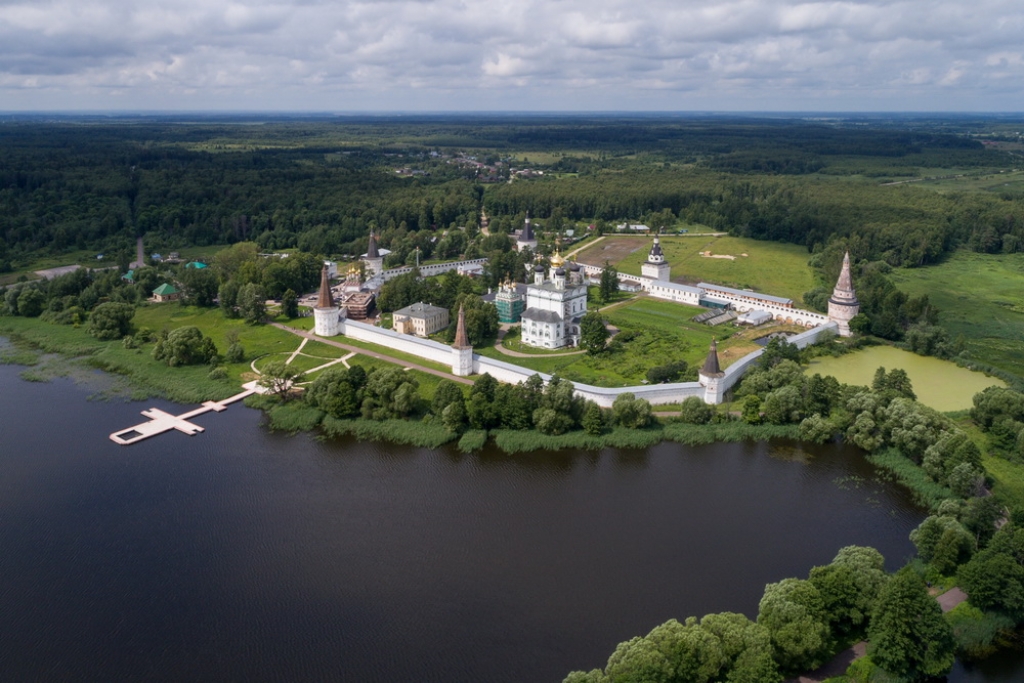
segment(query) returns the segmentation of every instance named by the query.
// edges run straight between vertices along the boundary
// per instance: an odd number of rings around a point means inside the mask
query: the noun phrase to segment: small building
[[[751,310],[739,316],[736,321],[739,324],[747,324],[755,326],[763,324],[772,320],[773,316],[770,312],[761,310]]]
[[[345,317],[355,320],[365,320],[372,314],[375,309],[375,297],[373,293],[367,292],[357,291],[343,294],[340,305],[345,312]]]
[[[186,268],[197,269],[205,269],[208,267],[205,263],[198,261],[191,261],[185,265]]]
[[[537,248],[538,242],[533,231],[529,214],[527,213],[523,228],[517,233],[516,242],[516,250],[521,251],[528,248],[535,252]]]
[[[484,271],[484,266],[480,263],[470,263],[459,265],[456,270],[457,274],[461,276],[472,277],[479,277],[483,275]]]
[[[180,291],[168,283],[163,283],[160,286],[153,290],[153,298],[158,302],[163,302],[176,300],[180,298]]]
[[[497,310],[500,323],[521,323],[522,314],[525,309],[527,286],[509,281],[500,284],[497,294],[492,295],[494,304]],[[485,301],[491,298],[484,296]]]
[[[122,280],[131,284],[134,284],[135,280],[135,272],[132,268],[123,275],[121,277]]]
[[[450,322],[449,310],[422,302],[418,302],[394,312],[393,317],[393,330],[403,334],[411,334],[422,337],[426,337],[448,327]]]

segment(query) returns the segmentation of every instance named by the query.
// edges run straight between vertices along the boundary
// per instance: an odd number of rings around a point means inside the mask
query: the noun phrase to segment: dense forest
[[[1024,251],[1024,190],[1011,183],[999,191],[938,193],[898,181],[933,173],[993,174],[1019,166],[1018,145],[996,121],[816,121],[721,118],[569,118],[537,117],[399,117],[234,121],[212,118],[195,121],[74,119],[57,121],[11,120],[0,126],[0,270],[19,270],[40,256],[85,250],[113,252],[129,248],[138,234],[156,248],[254,241],[267,251],[294,248],[330,256],[362,252],[371,227],[382,233],[382,245],[429,257],[435,243],[426,232],[476,224],[484,208],[498,231],[513,229],[526,213],[567,228],[579,223],[670,219],[749,237],[802,244],[811,252],[839,240],[860,260],[883,260],[896,267],[934,263],[957,246],[988,253]],[[516,171],[539,169],[527,177]]]

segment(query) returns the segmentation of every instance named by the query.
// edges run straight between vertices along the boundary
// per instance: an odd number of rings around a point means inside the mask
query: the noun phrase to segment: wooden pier
[[[172,430],[176,430],[191,436],[204,431],[204,428],[188,421],[192,418],[210,412],[221,412],[227,409],[228,405],[239,401],[250,395],[259,391],[255,381],[244,385],[244,391],[221,401],[208,401],[203,403],[201,407],[177,416],[172,415],[156,408],[152,408],[142,411],[142,415],[149,418],[147,422],[110,434],[109,438],[117,444],[125,446],[133,444],[143,440]]]

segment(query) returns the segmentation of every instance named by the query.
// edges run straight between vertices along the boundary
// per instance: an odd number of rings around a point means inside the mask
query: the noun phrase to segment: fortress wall
[[[452,350],[450,346],[431,340],[403,334],[357,321],[343,319],[340,325],[340,333],[351,338],[380,345],[390,349],[447,365],[451,364],[453,359]]]
[[[425,277],[439,275],[447,272],[450,270],[457,270],[461,265],[482,264],[487,262],[486,258],[448,262],[436,264],[424,265],[419,267],[421,276]],[[412,272],[415,267],[409,266],[384,270],[380,275],[384,282],[388,281],[398,276]]]

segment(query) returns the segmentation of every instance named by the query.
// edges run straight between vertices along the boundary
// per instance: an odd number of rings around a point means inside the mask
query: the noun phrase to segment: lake
[[[44,384],[20,381],[17,367],[0,366],[0,572],[0,658],[6,680],[121,680],[560,681],[569,670],[602,667],[616,644],[672,618],[729,610],[754,616],[764,585],[828,562],[844,544],[874,545],[893,570],[914,552],[906,536],[924,516],[899,487],[880,481],[853,448],[750,443],[690,448],[668,443],[643,451],[544,453],[511,457],[492,450],[471,454],[268,433],[260,413],[239,405],[195,419],[208,431],[194,437],[172,432],[131,447],[116,446],[106,436],[140,421],[139,410],[154,406],[177,414],[182,408],[159,400],[140,403],[88,401],[89,390],[63,379]],[[958,672],[959,680],[1013,680],[1020,658],[1014,653],[998,671]]]
[[[1002,380],[960,367],[954,363],[936,358],[922,356],[890,346],[874,346],[838,357],[823,357],[813,360],[805,371],[809,376],[814,374],[831,375],[844,384],[871,386],[874,375],[879,367],[885,367],[887,371],[898,368],[906,371],[919,401],[924,404],[942,412],[969,409],[973,406],[972,399],[975,394],[990,386],[1007,386]]]

